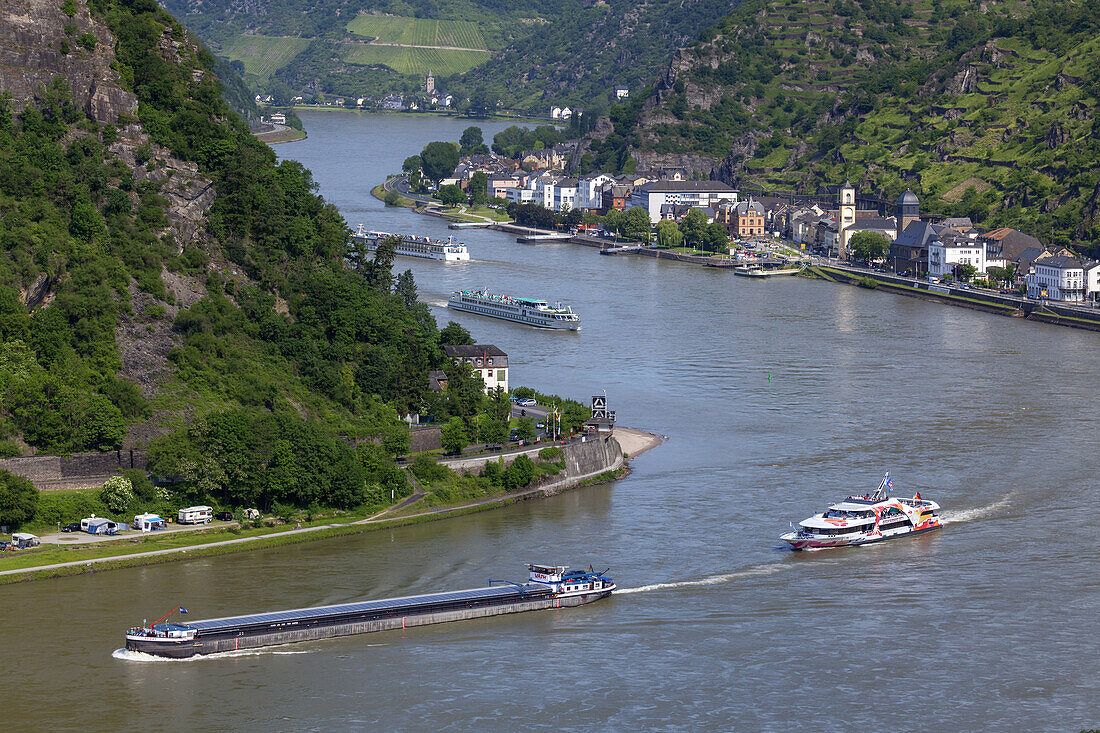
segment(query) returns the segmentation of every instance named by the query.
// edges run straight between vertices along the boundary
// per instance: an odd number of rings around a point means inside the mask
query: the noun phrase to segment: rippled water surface
[[[604,390],[621,423],[664,433],[669,441],[635,460],[633,474],[613,484],[453,520],[286,548],[13,586],[0,589],[0,640],[10,681],[0,689],[2,718],[28,727],[293,730],[735,729],[1072,730],[1100,726],[1097,501],[1097,334],[1028,323],[877,292],[793,278],[757,282],[718,271],[636,257],[605,257],[575,245],[521,245],[501,232],[467,231],[473,262],[447,264],[403,259],[442,324],[452,318],[509,353],[513,382],[582,397]],[[623,593],[593,606],[356,637],[180,662],[154,661],[118,652],[125,627],[182,602],[195,618],[465,587],[496,577],[522,578],[522,562],[535,560],[612,568]],[[322,192],[356,226],[446,237],[444,222],[381,206],[368,190],[431,139],[457,140],[467,122],[342,113],[302,114],[311,137],[276,150],[311,167]],[[933,535],[841,551],[795,554],[780,548],[779,533],[849,491],[871,488],[890,469],[897,493],[920,492],[945,506],[948,526]],[[453,288],[479,287],[570,302],[584,320],[580,333],[549,333],[441,308]],[[487,140],[503,126],[484,124]]]

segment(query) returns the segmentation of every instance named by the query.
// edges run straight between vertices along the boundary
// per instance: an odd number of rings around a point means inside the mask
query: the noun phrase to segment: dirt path
[[[486,49],[477,49],[461,47],[445,46],[419,45],[388,42],[372,41],[363,45],[409,48],[431,49],[438,50],[450,50],[476,52],[491,54],[491,51]]]

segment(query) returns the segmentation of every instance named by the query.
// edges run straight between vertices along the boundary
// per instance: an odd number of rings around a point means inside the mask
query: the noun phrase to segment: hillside
[[[174,476],[184,494],[271,503],[279,500],[349,507],[406,484],[387,457],[407,449],[408,433],[396,412],[419,408],[428,392],[427,372],[445,363],[434,319],[416,297],[410,274],[392,278],[392,256],[346,266],[348,228],[336,210],[316,195],[310,174],[295,162],[279,162],[227,105],[214,58],[152,0],[20,1],[0,9],[0,364],[0,453],[63,452],[151,445],[150,461],[162,475]]]
[[[1095,37],[1100,10],[1096,0],[971,3],[923,0],[899,4],[874,2],[802,3],[791,0],[750,0],[678,53],[647,100],[616,110],[614,133],[605,128],[588,153],[586,166],[676,164],[746,188],[806,192],[847,179],[890,200],[909,186],[921,196],[923,210],[1014,226],[1059,243],[1098,241],[1097,211],[1100,194],[1100,131],[1095,114],[1100,75],[1095,64],[1100,45]]]
[[[323,93],[352,97],[417,92],[431,69],[442,87],[462,98],[489,97],[503,106],[544,114],[552,103],[607,110],[617,84],[637,92],[654,82],[673,51],[726,14],[731,4],[725,0],[559,0],[504,3],[493,0],[445,0],[409,3],[398,0],[321,0],[307,3],[299,0],[260,4],[234,0],[169,0],[164,4],[221,55],[242,63],[246,79],[256,89],[283,95]]]

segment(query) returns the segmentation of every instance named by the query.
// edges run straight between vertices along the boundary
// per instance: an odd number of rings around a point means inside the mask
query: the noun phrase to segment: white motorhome
[[[161,530],[166,529],[166,524],[163,518],[158,515],[150,513],[135,515],[134,519],[133,528],[143,532]]]
[[[213,519],[212,508],[208,506],[195,506],[181,509],[178,511],[178,523],[183,524],[204,524],[209,522]]]

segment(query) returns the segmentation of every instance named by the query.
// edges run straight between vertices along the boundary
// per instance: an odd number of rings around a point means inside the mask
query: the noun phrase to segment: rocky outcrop
[[[63,12],[61,3],[38,0],[6,0],[0,6],[0,92],[10,92],[16,110],[20,109],[44,87],[60,76],[68,83],[75,103],[91,118],[102,124],[116,124],[120,115],[132,115],[136,110],[136,96],[122,88],[118,75],[110,66],[113,56],[114,38],[106,26],[92,19],[84,2],[77,2],[75,15],[70,17]]]

